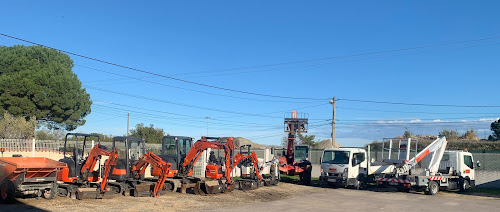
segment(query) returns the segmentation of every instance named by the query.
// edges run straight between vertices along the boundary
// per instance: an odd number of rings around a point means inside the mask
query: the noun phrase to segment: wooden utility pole
[[[336,115],[336,97],[333,97],[332,101],[331,99],[330,101],[330,105],[331,103],[333,108],[332,123],[332,139],[331,148],[333,148],[335,143],[335,137],[336,137],[335,133]]]
[[[127,131],[126,135],[129,136],[129,113],[127,113]]]

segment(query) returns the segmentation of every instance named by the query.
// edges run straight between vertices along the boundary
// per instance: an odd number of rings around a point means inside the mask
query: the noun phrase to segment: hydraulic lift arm
[[[447,142],[446,138],[444,137],[439,138],[434,141],[421,151],[414,157],[409,160],[405,160],[398,163],[397,167],[394,169],[395,173],[399,175],[404,174],[408,174],[413,167],[429,155],[430,155],[430,159],[427,165],[422,167],[432,175],[437,173],[439,166],[439,164],[443,156],[444,152],[446,148]]]
[[[159,194],[159,190],[164,187],[163,186],[168,174],[170,170],[171,164],[163,161],[162,158],[151,152],[148,152],[139,159],[134,165],[131,170],[134,175],[135,178],[139,178],[145,171],[148,165],[154,166],[153,167],[161,170],[161,172],[156,183],[153,192],[153,196],[158,198]]]
[[[426,156],[431,155],[431,160],[430,158],[429,162],[426,167],[423,168],[428,169],[431,174],[435,174],[438,170],[439,166],[439,164],[442,158],[447,145],[447,141],[445,136],[442,137],[437,139],[430,144],[415,156],[414,158],[410,159],[409,163],[411,167],[415,166],[416,164],[426,157]]]

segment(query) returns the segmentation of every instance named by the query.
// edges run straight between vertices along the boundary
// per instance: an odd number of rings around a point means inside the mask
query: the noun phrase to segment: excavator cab
[[[181,167],[185,157],[190,150],[193,144],[193,138],[189,137],[179,136],[164,136],[162,140],[162,147],[161,154],[157,156],[162,158],[166,163],[171,163],[171,170],[179,170]]]
[[[100,143],[100,139],[98,135],[91,134],[75,133],[67,133],[65,137],[64,147],[63,150],[63,154],[64,158],[59,160],[59,161],[67,164],[68,170],[67,176],[69,181],[77,180],[80,174],[80,170],[85,162],[86,157],[85,156],[85,151],[88,144],[87,143],[88,140],[96,140],[98,145]],[[93,172],[88,176],[95,178],[97,182],[98,176],[98,172]],[[73,145],[70,144],[72,139],[74,139]],[[93,147],[91,145],[90,149]],[[67,170],[62,170],[65,172]]]
[[[133,178],[130,168],[145,154],[145,142],[142,138],[130,137],[124,137],[121,136],[113,138],[113,142],[112,149],[114,150],[118,150],[118,157],[116,165],[112,167],[111,172],[109,179],[120,181],[124,181],[128,178]],[[140,177],[142,178],[145,176],[143,175]]]
[[[309,161],[309,146],[307,145],[295,145],[294,148],[294,161],[298,163],[301,163],[305,161]]]

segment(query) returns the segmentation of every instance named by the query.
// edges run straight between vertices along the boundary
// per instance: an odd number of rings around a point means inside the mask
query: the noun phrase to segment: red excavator
[[[59,161],[66,164],[67,166],[57,173],[57,180],[64,182],[59,185],[59,194],[64,196],[75,197],[76,199],[91,198],[101,198],[104,193],[108,190],[107,185],[110,168],[116,164],[118,154],[117,150],[109,152],[106,147],[100,144],[100,140],[97,135],[76,133],[68,133],[65,138],[64,148],[63,152],[64,158]],[[89,152],[87,157],[84,156],[86,143],[89,138],[96,138],[97,143]],[[73,154],[71,157],[67,157],[66,151],[71,148],[68,143],[68,137],[72,137],[71,136],[75,138],[75,144],[73,148]],[[96,165],[100,160],[102,156],[108,156],[103,168],[98,171],[94,171]],[[79,138],[83,138],[82,145],[79,145]]]
[[[251,145],[241,145],[238,153],[234,154],[234,158],[231,163],[233,167],[226,168],[226,172],[232,173],[236,166],[239,166],[241,170],[241,179],[235,180],[235,184],[239,186],[240,189],[245,190],[255,189],[256,188],[263,185],[268,186],[277,184],[279,180],[279,172],[277,168],[279,162],[275,159],[271,161],[263,163],[262,165],[259,164],[257,154],[250,150]],[[210,159],[206,169],[206,177],[213,179],[219,179],[226,173],[222,171],[221,161],[213,158]],[[271,166],[270,173],[271,177],[267,178],[263,177],[261,172],[266,166]],[[223,160],[231,160],[231,158],[227,158]],[[215,155],[211,153],[211,157]]]
[[[195,143],[187,154],[182,165],[184,167],[182,172],[178,174],[182,177],[188,177],[187,174],[192,170],[194,165],[202,154],[202,152],[209,148],[214,149],[224,149],[224,158],[226,158],[224,165],[226,169],[231,169],[233,161],[231,160],[227,160],[227,158],[234,158],[234,147],[233,138],[229,137],[225,143],[221,142],[217,142],[221,138],[213,137],[203,137]],[[208,181],[199,179],[195,179],[196,182],[194,186],[193,190],[195,194],[204,195],[211,194],[224,193],[233,189],[232,185],[234,184],[230,171],[226,171],[220,179]],[[208,167],[207,165],[208,172],[212,172],[212,168],[214,172],[218,172],[219,166],[214,166]],[[183,181],[183,185],[184,189],[188,186],[192,186],[193,182],[189,182]]]
[[[162,148],[160,156],[164,162],[172,164],[165,183],[166,187],[173,188],[174,191],[180,188],[180,193],[186,193],[187,188],[192,188],[195,194],[205,195],[209,194],[222,193],[232,189],[237,185],[242,183],[239,181],[235,183],[230,175],[233,168],[242,161],[248,162],[252,165],[252,169],[258,171],[256,175],[253,175],[255,180],[263,177],[259,174],[263,168],[268,166],[272,166],[271,171],[272,178],[263,180],[265,185],[276,185],[279,180],[278,162],[275,160],[264,163],[260,168],[253,167],[258,161],[254,152],[253,155],[248,150],[247,155],[240,150],[240,156],[234,154],[234,149],[233,138],[224,139],[211,137],[203,137],[193,145],[192,138],[183,136],[171,136],[169,135],[162,138]],[[218,160],[212,158],[206,168],[206,174],[207,178],[217,179],[212,181],[206,181],[193,176],[193,168],[201,155],[208,148],[219,150],[224,150],[224,157],[229,160]],[[159,176],[160,169],[153,167],[152,172],[152,176]],[[223,168],[227,167],[229,167],[229,172],[223,172]]]

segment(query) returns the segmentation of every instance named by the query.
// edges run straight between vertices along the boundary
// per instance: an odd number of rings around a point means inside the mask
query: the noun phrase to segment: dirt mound
[[[332,139],[327,139],[325,140],[324,140],[318,143],[318,146],[315,148],[321,149],[325,149],[332,148],[331,145],[331,143]],[[333,148],[338,148],[342,146],[339,143],[335,142],[333,146]]]

